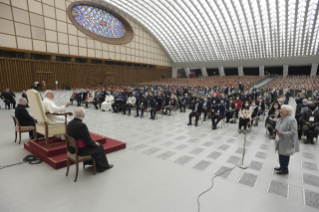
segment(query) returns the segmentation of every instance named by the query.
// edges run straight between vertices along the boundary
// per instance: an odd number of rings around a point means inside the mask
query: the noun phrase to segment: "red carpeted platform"
[[[66,167],[67,163],[67,156],[66,143],[45,147],[43,147],[45,143],[45,141],[43,140],[36,142],[33,141],[35,140],[31,140],[25,143],[24,144],[24,148],[33,154],[37,155],[41,159],[52,167],[56,169],[60,169],[61,168]],[[91,137],[94,141],[98,142],[103,145],[105,153],[109,153],[117,151],[126,148],[126,144],[122,142],[109,138],[93,133],[90,132],[91,136]],[[49,143],[51,144],[61,142],[63,141],[59,138],[54,137],[49,139]]]

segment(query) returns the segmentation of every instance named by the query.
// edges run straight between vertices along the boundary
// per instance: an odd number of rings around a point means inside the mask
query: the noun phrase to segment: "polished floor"
[[[149,119],[148,114],[142,119],[96,110],[91,106],[86,111],[86,116],[84,121],[92,132],[98,133],[127,143],[127,149],[106,155],[111,163],[114,164],[114,168],[94,176],[92,168],[84,169],[80,168],[78,181],[74,184],[75,167],[72,166],[68,177],[65,176],[66,168],[55,170],[44,163],[36,165],[23,164],[0,170],[0,212],[52,211],[67,212],[72,211],[85,212],[89,211],[128,212],[196,212],[198,207],[196,202],[197,196],[211,186],[211,178],[229,168],[236,167],[214,179],[214,187],[200,198],[201,211],[243,211],[247,212],[290,211],[319,211],[319,174],[318,170],[319,156],[319,150],[318,145],[301,145],[301,152],[297,153],[291,157],[289,176],[277,176],[273,171],[274,166],[278,166],[278,157],[274,150],[274,144],[265,134],[264,123],[260,122],[258,127],[252,127],[252,131],[246,137],[246,154],[243,162],[250,167],[244,170],[235,166],[241,159],[243,149],[244,135],[237,132],[237,124],[227,124],[222,130],[219,123],[217,131],[211,130],[211,122],[207,121],[197,127],[193,126],[187,126],[188,118],[188,112],[161,117],[154,121]],[[0,130],[1,134],[0,149],[0,166],[19,162],[30,153],[23,149],[23,142],[27,141],[29,135],[23,134],[21,146],[14,142],[14,133],[12,117],[14,110],[5,110],[2,102],[2,108],[0,112]],[[56,94],[56,100],[59,104],[66,103],[72,92],[60,91]],[[70,106],[67,111],[74,112],[75,106]],[[18,99],[22,94],[17,94]],[[294,105],[293,99],[290,104]]]

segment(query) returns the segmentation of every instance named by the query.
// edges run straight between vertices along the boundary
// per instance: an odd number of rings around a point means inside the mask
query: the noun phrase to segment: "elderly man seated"
[[[72,137],[77,141],[78,147],[78,155],[81,156],[85,156],[89,155],[94,159],[96,163],[96,167],[99,172],[102,172],[113,167],[113,165],[109,164],[106,156],[104,150],[103,146],[99,143],[94,141],[90,136],[90,134],[88,128],[85,123],[82,122],[85,116],[85,111],[83,107],[77,107],[74,114],[75,118],[71,121],[69,123],[67,127],[67,131],[68,135]],[[69,147],[68,150],[71,154],[75,153],[75,149],[73,147]],[[92,165],[93,163],[94,162],[90,161],[86,164]]]
[[[65,112],[66,108],[70,106],[73,103],[69,102],[62,106],[57,106],[54,102],[54,94],[52,90],[47,90],[45,93],[45,97],[43,100],[43,105],[46,113],[47,112],[54,113],[58,113]],[[52,123],[64,123],[65,121],[65,117],[63,116],[59,116],[49,115],[47,116],[48,120]]]
[[[27,101],[26,98],[20,98],[19,101],[19,103],[15,110],[15,117],[18,119],[21,126],[35,126],[35,122],[33,118],[28,112],[26,109],[27,105]],[[30,139],[34,139],[33,131],[29,131],[29,135]],[[38,134],[37,138],[42,137],[44,136],[40,134]]]
[[[313,138],[317,138],[317,137],[319,133],[319,111],[315,109],[317,108],[316,107],[315,103],[311,102],[308,102],[308,110],[304,111],[301,117],[300,121],[302,125],[302,130],[305,136],[306,135],[307,136],[307,140],[304,142],[306,143],[310,142],[311,144],[315,143],[313,142]],[[312,133],[309,132],[312,131]]]

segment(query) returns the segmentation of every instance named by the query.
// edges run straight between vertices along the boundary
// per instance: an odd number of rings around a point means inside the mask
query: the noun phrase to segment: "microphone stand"
[[[245,132],[244,141],[244,145],[242,159],[240,163],[236,165],[240,168],[242,169],[246,169],[249,167],[246,165],[244,165],[244,160],[245,152],[246,138],[246,134]]]

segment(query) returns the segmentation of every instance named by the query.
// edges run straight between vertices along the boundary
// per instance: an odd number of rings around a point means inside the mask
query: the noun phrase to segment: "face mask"
[[[213,96],[214,97],[216,97],[215,93]]]
[[[230,100],[229,103],[232,103],[232,100]]]
[[[304,106],[307,106],[307,103],[303,103]]]
[[[275,109],[278,109],[278,106],[274,106]]]
[[[236,97],[237,101],[239,98],[240,97]]]
[[[255,103],[252,103],[252,106],[255,106]]]
[[[204,101],[207,101],[207,99],[204,99]]]
[[[245,104],[246,107],[250,106],[248,105],[250,104]]]

